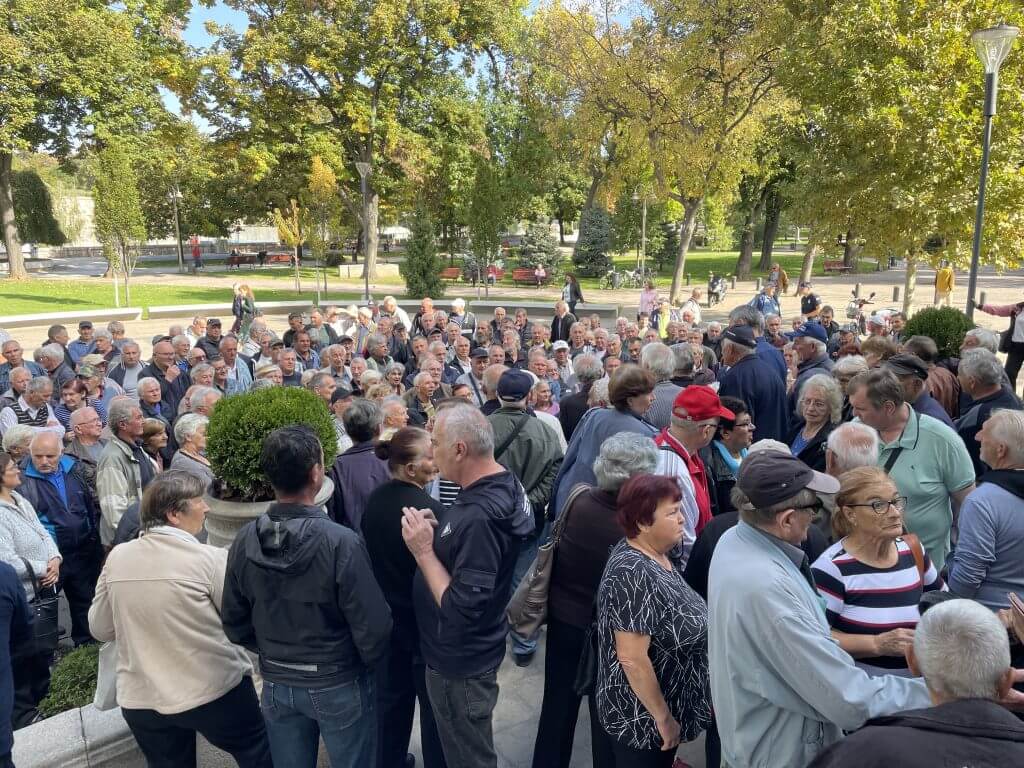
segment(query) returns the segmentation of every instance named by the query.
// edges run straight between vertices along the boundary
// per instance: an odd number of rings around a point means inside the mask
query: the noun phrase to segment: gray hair
[[[204,404],[204,400],[212,393],[220,396],[220,391],[212,387],[202,386],[198,386],[192,393],[189,399],[189,409],[193,411]]]
[[[92,416],[98,416],[96,409],[90,406],[84,406],[71,413],[69,419],[69,427],[72,429],[78,425],[79,423]]]
[[[765,318],[759,311],[748,305],[740,305],[732,310],[729,315],[729,325],[745,325],[750,327],[759,333],[763,333],[765,328]]]
[[[413,386],[417,387],[424,382],[433,380],[433,377],[427,371],[422,371],[413,378]]]
[[[654,472],[657,465],[658,449],[650,437],[630,432],[620,432],[609,437],[602,443],[598,457],[594,461],[593,468],[598,488],[610,492],[617,492],[626,481],[635,475]]]
[[[132,419],[133,412],[140,409],[137,402],[129,397],[116,397],[111,402],[108,408],[107,417],[107,422],[111,432],[116,435],[121,426]]]
[[[58,455],[63,455],[63,444],[61,438],[56,433],[51,431],[41,430],[34,434],[29,444],[30,450],[34,449],[38,442],[45,440],[52,440],[57,448]]]
[[[809,344],[814,351],[815,355],[818,356],[825,354],[827,347],[825,343],[813,338],[805,337],[805,342]]]
[[[995,409],[988,419],[986,431],[998,442],[1004,445],[1007,450],[1007,457],[1015,468],[1024,468],[1024,411],[1009,409]]]
[[[393,362],[385,368],[384,374],[386,378],[390,374],[396,369],[403,374],[403,379],[405,372],[405,367],[401,363]]]
[[[362,443],[374,439],[379,435],[384,416],[377,402],[361,398],[354,400],[345,412],[342,419],[346,433],[357,443]]]
[[[592,384],[588,394],[587,404],[590,408],[607,406],[610,402],[610,396],[609,392],[610,378],[604,377]]]
[[[172,346],[175,345],[182,344],[180,343],[190,344],[188,337],[183,334],[176,334],[171,338],[171,342]]]
[[[186,360],[191,364],[197,351],[203,354],[204,360],[207,360],[208,356],[203,348],[197,346],[190,349],[186,355]]]
[[[723,340],[722,345],[723,355],[726,350],[731,350],[735,352],[737,358],[741,359],[756,353],[756,349],[734,342],[727,338]]]
[[[714,321],[707,323],[707,330],[721,330],[722,326],[720,322]]]
[[[849,422],[836,427],[827,437],[827,449],[833,454],[834,462],[831,474],[838,476],[854,468],[877,465],[879,452],[879,438],[876,430],[860,422]]]
[[[339,349],[343,350],[342,345],[338,344],[331,344],[324,348],[321,354],[321,359],[326,361],[329,365],[329,357],[334,351]]]
[[[276,371],[276,372],[284,374],[279,365],[266,365],[258,367],[255,373],[256,382],[257,381],[267,380],[268,375]]]
[[[368,350],[375,348],[380,345],[386,345],[387,343],[383,335],[377,333],[373,333],[366,338],[365,347]]]
[[[978,348],[983,348],[993,353],[997,352],[998,348],[999,338],[997,334],[989,329],[979,327],[968,330],[965,334],[965,338],[970,337],[977,339],[978,344]]]
[[[798,394],[797,407],[797,414],[802,413],[803,406],[807,391],[812,388],[816,388],[823,392],[830,410],[830,423],[835,424],[842,422],[842,412],[843,396],[838,383],[831,375],[821,373],[812,376],[804,382]]]
[[[641,353],[641,361],[642,367],[650,371],[657,381],[665,381],[671,378],[676,368],[676,359],[672,349],[660,342],[653,342],[644,346]]]
[[[147,388],[154,385],[159,388],[160,384],[156,378],[147,376],[139,379],[136,384],[136,391],[140,392],[144,387]]]
[[[868,366],[865,358],[860,355],[850,355],[839,358],[834,364],[832,371],[833,376],[843,374],[855,375],[868,370]]]
[[[915,629],[913,643],[915,659],[929,690],[945,698],[956,700],[974,698],[993,700],[998,698],[1000,689],[1011,663],[1009,644],[1006,629],[991,610],[974,601],[965,599],[953,599],[934,606],[924,613]]]
[[[213,366],[208,363],[200,363],[192,368],[190,375],[194,377],[201,375],[205,373],[214,371]]]
[[[3,450],[9,453],[15,448],[22,448],[27,450],[29,444],[35,434],[34,428],[23,424],[15,424],[6,430],[3,435],[2,446]]]
[[[184,513],[188,501],[203,496],[206,490],[206,482],[193,474],[184,470],[170,469],[157,475],[150,483],[143,494],[140,505],[140,523],[142,528],[147,530],[156,526],[164,525],[168,523],[170,513]]]
[[[108,322],[107,329],[111,334],[118,333],[125,333],[125,327],[123,322],[116,320]]]
[[[464,444],[469,457],[480,459],[493,457],[494,447],[494,432],[491,424],[475,405],[462,401],[438,410],[435,422],[435,436],[438,429],[444,429],[446,444],[451,445],[460,442]]]
[[[335,380],[332,374],[324,372],[315,372],[308,383],[308,388],[314,391],[324,386],[326,382]]]
[[[689,345],[681,343],[674,345],[670,348],[673,354],[675,367],[674,371],[674,375],[681,376],[688,376],[692,374],[695,366],[695,362],[692,351]]]
[[[604,376],[603,366],[600,360],[593,354],[585,353],[577,356],[572,364],[574,373],[581,384],[596,382]]]
[[[36,362],[46,359],[58,362],[64,362],[64,350],[59,344],[51,343],[43,346],[34,351],[33,357]]]
[[[173,431],[175,439],[180,446],[192,439],[200,430],[208,425],[209,421],[207,417],[196,413],[186,413],[178,418],[175,423]]]
[[[360,376],[359,381],[360,387],[365,391],[371,386],[379,383],[384,380],[380,372],[372,369],[368,369]]]
[[[773,524],[777,515],[789,509],[804,508],[820,506],[821,502],[817,494],[812,490],[804,488],[792,497],[764,508],[755,507],[737,483],[731,492],[730,498],[734,506],[739,512],[740,519],[749,524],[759,528]]]
[[[141,347],[137,342],[132,339],[124,339],[121,345],[122,352],[126,348],[131,347],[138,351],[141,351]]]
[[[968,377],[976,379],[981,386],[988,387],[997,386],[1001,384],[1003,373],[1003,368],[994,353],[985,348],[980,347],[967,350],[961,360],[959,367],[959,372]]]
[[[29,381],[26,387],[26,393],[36,394],[53,389],[53,382],[46,376],[36,376]]]
[[[389,395],[382,400],[379,406],[383,412],[389,411],[393,406],[401,406],[406,409],[405,401],[400,397],[396,395]]]
[[[112,334],[107,330],[103,328],[99,328],[94,331],[93,337],[94,341],[96,339],[103,338],[109,341],[113,340]]]

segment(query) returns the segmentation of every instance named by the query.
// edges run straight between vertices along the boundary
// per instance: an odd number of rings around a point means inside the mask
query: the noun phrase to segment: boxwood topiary
[[[285,426],[303,424],[310,426],[318,436],[324,451],[325,467],[329,467],[335,458],[337,443],[331,414],[321,399],[306,389],[294,387],[273,387],[259,389],[225,398],[213,409],[207,431],[207,456],[217,480],[217,493],[222,499],[240,501],[264,501],[273,499],[273,492],[260,467],[260,455],[264,438],[275,429]]]
[[[40,703],[38,709],[47,718],[65,711],[85,706],[93,702],[97,683],[99,644],[89,644],[78,648],[63,656],[53,669],[48,695]]]
[[[951,307],[929,307],[918,312],[907,322],[902,335],[903,340],[918,334],[932,338],[936,344],[940,358],[948,358],[958,356],[960,347],[967,331],[975,327],[963,312]]]

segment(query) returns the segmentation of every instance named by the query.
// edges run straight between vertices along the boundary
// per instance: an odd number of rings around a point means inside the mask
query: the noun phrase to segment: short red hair
[[[683,496],[677,480],[672,477],[648,474],[638,474],[628,479],[620,489],[617,499],[617,519],[627,538],[634,538],[639,534],[641,525],[649,526],[653,523],[657,506],[666,499],[678,503]]]

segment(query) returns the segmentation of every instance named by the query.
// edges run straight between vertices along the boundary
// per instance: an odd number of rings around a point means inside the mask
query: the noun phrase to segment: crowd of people
[[[313,766],[321,738],[333,766],[407,768],[416,709],[426,768],[497,766],[493,726],[503,659],[527,667],[544,644],[544,679],[532,766],[569,767],[580,705],[587,698],[594,767],[673,766],[678,745],[705,735],[706,766],[934,765],[951,754],[975,767],[1024,763],[1023,693],[1024,587],[1024,410],[996,353],[999,339],[982,328],[967,333],[957,359],[940,359],[932,338],[904,335],[903,315],[872,316],[864,336],[856,326],[839,326],[808,284],[799,284],[800,314],[785,331],[776,294],[786,290],[781,268],[754,301],[733,308],[726,322],[702,322],[699,289],[679,308],[646,290],[639,312],[603,323],[571,289],[542,320],[511,306],[478,318],[459,297],[443,311],[428,297],[409,313],[392,297],[360,307],[315,307],[272,329],[244,285],[236,294],[233,326],[201,315],[152,339],[150,361],[119,321],[100,329],[82,321],[76,340],[56,324],[28,361],[18,339],[4,341],[0,369],[0,623],[10,634],[13,663],[0,656],[0,719],[17,729],[34,721],[48,688],[53,649],[35,639],[27,613],[41,595],[65,594],[73,643],[115,642],[117,704],[151,767],[195,765],[197,731],[245,766]],[[215,476],[205,453],[207,421],[220,399],[262,387],[306,387],[334,418],[337,458],[327,467],[317,435],[300,425],[275,430],[263,441],[261,463],[276,500],[224,550],[207,545],[204,521]],[[509,600],[519,584],[537,577],[538,552],[554,547],[541,630],[510,629]]]

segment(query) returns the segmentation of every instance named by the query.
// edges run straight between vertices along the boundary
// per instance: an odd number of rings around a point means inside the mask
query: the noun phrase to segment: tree
[[[586,178],[579,169],[565,162],[561,162],[557,165],[552,184],[552,188],[549,196],[552,216],[558,221],[559,231],[559,244],[565,245],[566,224],[577,220],[586,201],[588,184]]]
[[[55,214],[53,200],[49,190],[36,170],[22,170],[14,172],[13,186],[14,192],[16,225],[21,240],[52,245],[63,245],[67,239]]]
[[[301,293],[300,266],[303,246],[306,242],[310,232],[313,228],[313,222],[307,209],[294,199],[290,199],[287,209],[274,208],[273,215],[279,238],[281,242],[294,248],[294,268],[295,290]]]
[[[612,241],[611,218],[605,209],[597,207],[585,208],[580,224],[580,228],[576,248],[573,254],[573,262],[579,276],[596,276],[602,274],[613,266],[608,255]]]
[[[521,266],[530,267],[543,266],[550,276],[557,275],[561,270],[562,255],[557,240],[552,236],[550,224],[536,222],[529,224],[520,244],[519,259]]]
[[[135,172],[123,146],[117,143],[110,143],[99,153],[97,171],[93,192],[94,198],[94,227],[114,274],[115,304],[119,306],[115,273],[120,272],[124,276],[126,305],[130,305],[130,280],[139,255],[139,249],[147,236]]]
[[[444,294],[444,283],[440,276],[444,266],[443,260],[437,252],[435,246],[433,226],[428,211],[421,206],[417,209],[412,221],[410,238],[406,245],[405,258],[399,266],[399,271],[406,284],[407,295],[439,297]]]
[[[336,177],[332,169],[318,156],[314,156],[306,192],[306,208],[309,214],[309,228],[307,239],[315,261],[317,304],[320,300],[321,263],[326,259],[326,255],[340,211],[340,202]],[[326,275],[324,271],[323,276],[323,291],[327,292]]]

